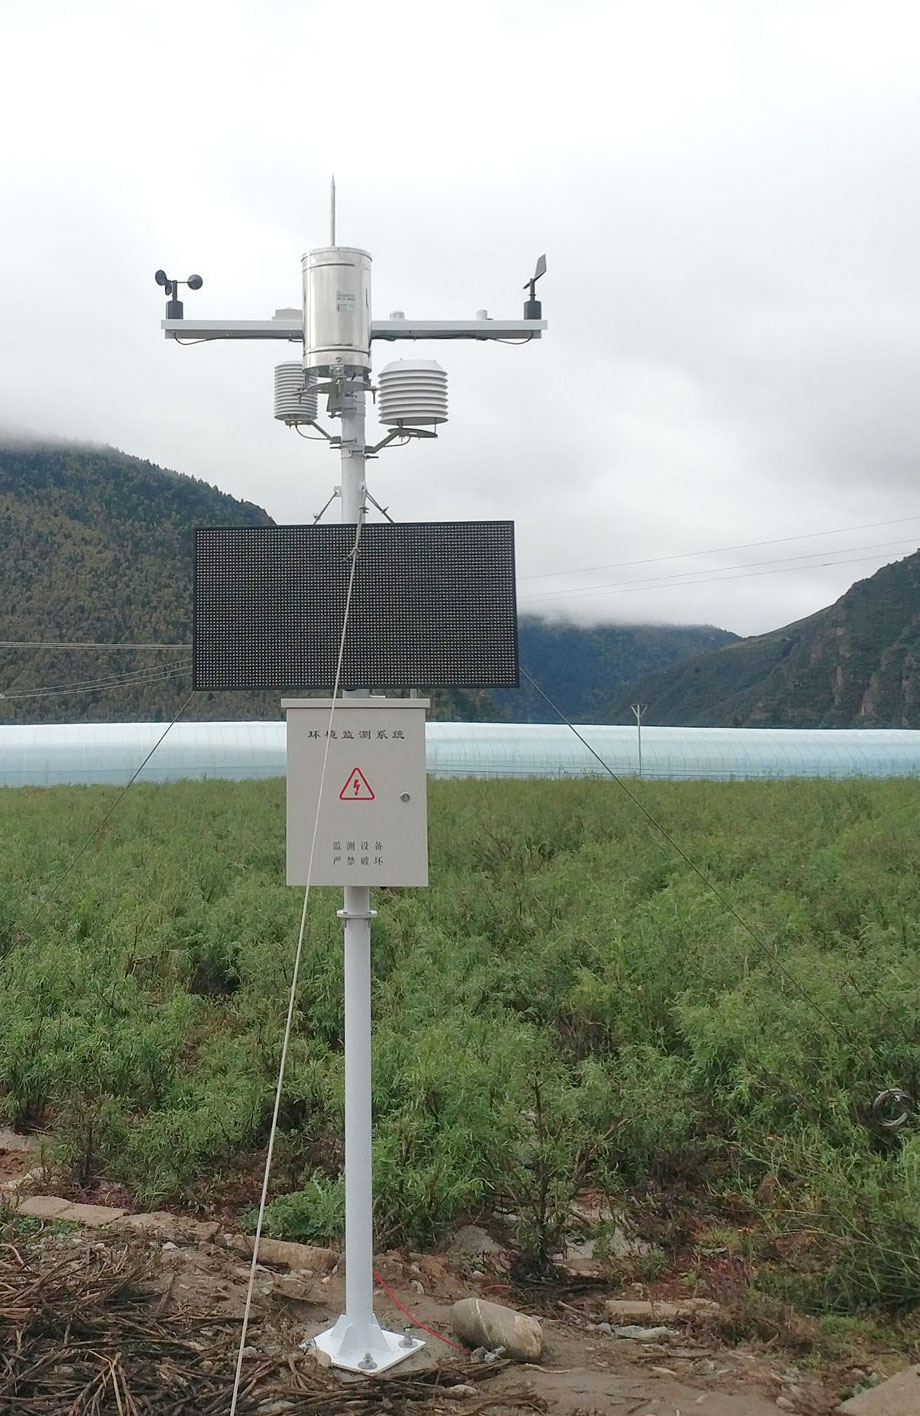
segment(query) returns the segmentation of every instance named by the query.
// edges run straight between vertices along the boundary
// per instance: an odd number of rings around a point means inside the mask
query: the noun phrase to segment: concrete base
[[[364,1375],[377,1374],[403,1361],[424,1346],[424,1342],[408,1335],[390,1332],[381,1328],[375,1317],[368,1319],[351,1319],[344,1313],[331,1328],[317,1335],[313,1340],[313,1345],[328,1358],[333,1366]]]

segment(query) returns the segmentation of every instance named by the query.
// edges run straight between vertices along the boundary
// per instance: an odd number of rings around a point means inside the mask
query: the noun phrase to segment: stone
[[[620,1213],[614,1214],[608,1199],[597,1192],[586,1192],[579,1196],[571,1206],[571,1218],[591,1226],[596,1226],[609,1223],[613,1220],[622,1221],[624,1216]]]
[[[618,1323],[643,1322],[664,1322],[691,1318],[700,1319],[714,1319],[719,1317],[723,1310],[719,1304],[711,1300],[696,1298],[690,1298],[676,1302],[635,1299],[605,1300],[605,1312],[607,1317]]]
[[[55,1219],[71,1206],[68,1200],[55,1196],[45,1195],[25,1198],[16,1205],[16,1214],[39,1219]]]
[[[262,1237],[259,1243],[259,1261],[293,1269],[328,1275],[340,1261],[340,1256],[336,1251],[322,1247],[272,1239]],[[250,1258],[253,1252],[254,1237],[245,1235],[222,1236],[223,1243],[234,1251]]]
[[[627,1228],[620,1226],[616,1226],[605,1235],[604,1244],[608,1259],[627,1259],[641,1256],[650,1252],[652,1246],[646,1241],[633,1233]]]
[[[568,1228],[589,1229],[592,1233],[582,1242],[568,1242],[560,1258],[561,1263],[565,1268],[570,1262],[596,1258],[595,1249],[600,1245],[607,1260],[636,1258],[649,1252],[651,1245],[636,1234],[625,1213],[613,1210],[605,1197],[595,1192],[590,1192],[579,1197],[571,1208]]]
[[[0,1128],[0,1151],[24,1153],[33,1148],[33,1140],[29,1137],[6,1128]]]
[[[273,1292],[278,1296],[285,1299],[304,1302],[317,1301],[317,1294],[313,1279],[313,1274],[309,1271],[290,1271],[273,1276]]]
[[[841,1416],[916,1416],[920,1409],[920,1364],[898,1372],[880,1385],[860,1393],[845,1402],[837,1408]]]
[[[243,1287],[247,1287],[251,1279],[253,1292],[264,1298],[271,1296],[275,1288],[275,1279],[271,1271],[258,1263],[253,1271],[250,1265],[239,1265],[234,1268],[233,1272]]]
[[[557,1265],[559,1272],[567,1278],[575,1282],[587,1282],[596,1283],[605,1279],[609,1273],[607,1266],[596,1260],[574,1260],[572,1261]]]
[[[593,1237],[579,1242],[567,1243],[564,1251],[561,1257],[564,1261],[584,1259],[595,1259],[597,1244]]]
[[[496,1268],[504,1272],[510,1267],[507,1250],[478,1225],[464,1225],[456,1231],[446,1252],[452,1261],[475,1265],[478,1271]]]
[[[543,1337],[541,1325],[537,1319],[517,1312],[510,1308],[478,1298],[467,1298],[454,1303],[451,1310],[451,1320],[454,1330],[462,1341],[494,1351],[502,1347],[509,1357],[514,1361],[535,1362],[540,1360],[543,1350]]]
[[[651,1327],[632,1324],[613,1328],[616,1337],[645,1342],[659,1342],[668,1340],[675,1335],[672,1330],[662,1326],[653,1326]]]
[[[553,1259],[554,1265],[560,1273],[573,1280],[601,1280],[607,1271],[607,1266],[595,1256],[595,1245],[593,1240],[574,1245],[567,1245],[565,1250],[555,1255]]]
[[[156,1211],[147,1213],[126,1215],[119,1226],[163,1241],[191,1243],[210,1242],[216,1237],[220,1225],[215,1221],[203,1221],[183,1216],[176,1216],[164,1211]]]
[[[44,1167],[39,1166],[25,1171],[20,1174],[0,1183],[0,1191],[17,1193],[31,1186],[36,1186],[42,1183],[45,1178]]]
[[[104,1206],[81,1203],[71,1203],[56,1218],[90,1228],[100,1228],[105,1227],[124,1216],[125,1210]]]

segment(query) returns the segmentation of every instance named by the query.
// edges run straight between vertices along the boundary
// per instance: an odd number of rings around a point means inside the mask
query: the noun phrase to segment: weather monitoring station
[[[303,359],[281,363],[275,370],[275,419],[340,452],[340,525],[200,528],[196,533],[193,671],[196,689],[266,689],[323,693],[325,697],[282,699],[287,721],[287,881],[294,886],[342,885],[344,895],[345,1129],[345,1312],[313,1342],[332,1364],[352,1371],[377,1374],[423,1345],[413,1337],[383,1330],[374,1313],[371,1076],[371,886],[426,886],[428,878],[424,699],[413,695],[416,689],[513,686],[518,680],[513,524],[504,522],[365,524],[369,506],[386,515],[366,487],[366,461],[384,448],[434,436],[447,417],[447,375],[434,359],[399,359],[385,365],[372,385],[371,353],[374,342],[471,340],[529,343],[546,329],[535,285],[547,268],[542,255],[527,283],[523,319],[493,319],[482,309],[472,320],[414,320],[394,311],[386,321],[371,317],[371,256],[365,250],[336,245],[334,183],[330,207],[330,243],[302,257],[302,309],[281,309],[267,320],[186,320],[178,287],[202,288],[200,275],[181,281],[155,273],[167,296],[165,338],[183,342],[262,338],[303,344]],[[373,390],[384,435],[369,446],[366,434],[367,397]],[[275,1116],[278,1110],[296,983],[296,963]],[[320,423],[320,400],[337,432]],[[384,688],[411,696],[386,697]]]

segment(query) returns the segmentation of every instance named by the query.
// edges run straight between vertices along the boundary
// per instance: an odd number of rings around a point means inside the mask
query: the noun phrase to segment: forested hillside
[[[705,651],[735,642],[738,636],[712,626],[680,625],[612,625],[580,626],[549,622],[534,616],[523,616],[519,622],[520,664],[571,721],[581,723],[611,722],[611,707],[632,680],[651,671],[678,664]],[[522,674],[520,689],[494,690],[492,695],[512,722],[558,722],[558,716]]]
[[[0,722],[170,721],[189,693],[192,621],[193,531],[196,526],[273,524],[263,508],[236,499],[203,482],[107,448],[55,443],[0,442]],[[570,718],[580,722],[607,721],[611,704],[633,677],[735,639],[728,632],[706,626],[573,626],[524,617],[520,627],[521,664]],[[523,678],[520,690],[433,692],[432,717],[463,720],[555,721],[549,705]],[[201,693],[194,693],[182,716],[201,720],[278,718],[279,693]]]
[[[695,658],[678,668],[642,678],[621,695],[615,710],[622,716],[633,698],[648,703],[647,723],[665,725],[814,728],[841,727],[920,728],[920,555],[919,551],[856,583],[833,605],[789,626]]]
[[[190,690],[193,530],[196,525],[266,525],[272,521],[261,508],[228,496],[209,485],[108,448],[60,444],[0,444],[0,638],[3,642],[138,643],[173,647],[134,649],[0,648],[0,722],[170,720]],[[203,719],[278,716],[277,695],[194,695],[184,716]]]

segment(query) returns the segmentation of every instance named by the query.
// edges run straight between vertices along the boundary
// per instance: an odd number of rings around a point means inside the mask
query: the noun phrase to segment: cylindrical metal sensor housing
[[[304,339],[303,369],[324,375],[347,370],[368,370],[370,365],[371,307],[371,256],[365,250],[345,247],[326,247],[307,252],[303,257]]]

